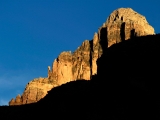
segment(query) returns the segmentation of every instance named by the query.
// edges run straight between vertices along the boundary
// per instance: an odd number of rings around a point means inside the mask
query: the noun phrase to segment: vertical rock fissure
[[[120,33],[121,41],[121,42],[125,41],[125,23],[124,21],[121,25]]]
[[[90,50],[90,57],[89,61],[90,67],[90,80],[92,76],[92,63],[93,55],[92,57],[93,51],[93,40],[91,40],[90,42],[89,40]]]

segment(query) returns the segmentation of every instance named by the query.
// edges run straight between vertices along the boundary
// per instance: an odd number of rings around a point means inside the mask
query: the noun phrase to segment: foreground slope
[[[38,119],[65,119],[97,119],[120,120],[151,119],[158,120],[160,117],[160,101],[159,97],[160,89],[159,73],[158,69],[160,68],[160,34],[156,35],[151,35],[139,37],[132,37],[132,39],[115,44],[105,50],[102,55],[97,61],[97,75],[94,75],[90,81],[83,80],[75,81],[70,82],[54,88],[43,98],[36,103],[29,104],[17,106],[10,106],[0,107],[1,117],[16,119],[22,119],[24,115],[28,119],[35,117]]]

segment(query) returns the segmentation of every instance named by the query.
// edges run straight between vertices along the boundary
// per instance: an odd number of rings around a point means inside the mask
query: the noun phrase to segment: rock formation
[[[38,78],[36,79],[35,79],[29,82],[26,87],[22,95],[23,96],[18,95],[15,100],[13,98],[9,103],[9,105],[18,105],[31,103],[39,101],[40,99],[44,97],[47,93],[47,91],[51,90],[52,88],[56,86],[57,85],[52,83],[54,82],[49,82],[51,81],[47,78]]]
[[[123,41],[135,36],[141,36],[150,34],[154,34],[154,30],[152,26],[149,25],[145,17],[134,11],[133,9],[129,8],[120,8],[120,9],[113,11],[113,12],[108,18],[105,24],[105,25],[107,28],[108,43],[108,47],[112,45],[113,44]]]
[[[92,76],[93,75],[97,74],[97,64],[96,62],[98,58],[100,58],[107,48],[114,44],[121,42],[135,36],[141,36],[151,34],[155,34],[154,31],[153,27],[149,25],[145,17],[136,12],[130,8],[119,8],[111,13],[106,22],[99,28],[97,33],[95,33],[92,40],[85,40],[80,47],[72,53],[70,51],[68,52],[62,52],[54,61],[52,65],[52,71],[49,65],[48,70],[48,77],[46,78],[41,78],[35,79],[28,83],[26,87],[22,96],[18,95],[15,100],[13,98],[9,103],[9,105],[17,105],[31,103],[39,101],[42,98],[46,95],[48,91],[55,87],[66,83],[75,80],[83,79],[88,80],[90,80]]]

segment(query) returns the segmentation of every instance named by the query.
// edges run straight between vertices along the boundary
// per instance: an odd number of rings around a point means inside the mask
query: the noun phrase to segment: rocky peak
[[[112,12],[106,21],[98,30],[98,32],[94,33],[93,39],[89,41],[90,40],[85,40],[82,44],[81,46],[80,46],[72,53],[69,51],[62,52],[53,62],[52,67],[48,66],[48,77],[46,78],[39,78],[35,79],[28,83],[26,87],[22,96],[17,96],[16,100],[12,99],[9,103],[9,105],[25,104],[30,103],[36,102],[38,101],[46,95],[48,91],[57,86],[59,86],[68,82],[81,79],[90,80],[93,75],[97,74],[97,59],[99,59],[103,53],[107,50],[107,48],[114,44],[118,43],[136,36],[139,36],[151,34],[155,34],[154,31],[153,27],[149,25],[145,17],[134,11],[133,9],[129,8],[120,8]],[[15,101],[19,101],[18,103]]]
[[[138,13],[132,9],[130,8],[120,8],[118,9],[113,11],[110,15],[106,21],[104,26],[106,27],[107,31],[108,47],[109,47],[113,44],[118,43],[124,40],[130,39],[132,37],[137,36],[141,36],[151,34],[155,34],[154,32],[154,28],[151,26],[149,24],[144,16]]]
[[[145,17],[142,15],[133,10],[134,9],[128,8],[120,8],[118,9],[113,11],[108,18],[106,22],[106,24],[110,23],[113,22],[111,23],[118,22],[127,22],[134,21],[138,22],[138,23],[143,25],[144,24],[148,24],[148,22],[147,22]]]

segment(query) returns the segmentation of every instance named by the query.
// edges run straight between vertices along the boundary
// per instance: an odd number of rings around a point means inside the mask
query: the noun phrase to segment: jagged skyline
[[[84,1],[74,2],[50,2],[52,1],[45,2],[41,2],[35,1],[31,2],[27,2],[1,2],[1,9],[2,13],[0,13],[3,19],[0,20],[1,28],[0,34],[1,44],[1,56],[0,65],[1,69],[0,90],[0,105],[5,104],[13,97],[15,97],[18,93],[22,93],[26,84],[31,80],[35,78],[41,77],[47,77],[47,67],[51,65],[54,59],[63,51],[73,51],[86,39],[92,40],[95,31],[97,33],[98,28],[105,22],[110,13],[114,10],[121,7],[130,7],[139,13],[145,16],[150,25],[154,27],[156,33],[160,32],[158,25],[158,19],[160,16],[156,13],[158,10],[158,4],[154,3],[143,3],[143,8],[140,7],[141,5],[132,4],[126,1],[126,3],[121,1],[121,3],[117,1],[117,5],[114,5],[115,1],[114,2],[107,5],[107,2],[100,3],[97,1],[93,1],[92,3]],[[149,10],[147,4],[154,5]]]

